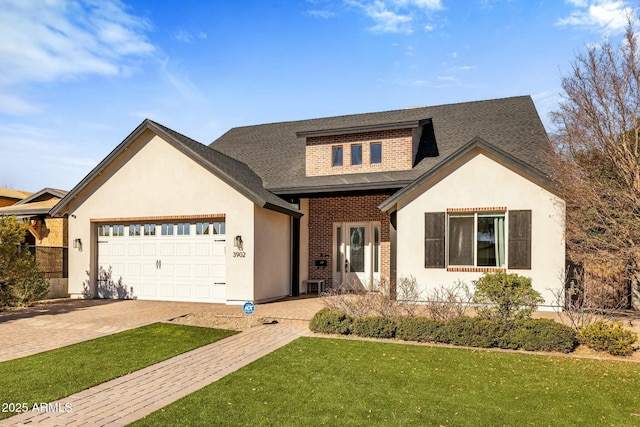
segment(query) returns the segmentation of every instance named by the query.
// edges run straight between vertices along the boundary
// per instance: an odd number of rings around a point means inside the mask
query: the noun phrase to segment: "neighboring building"
[[[51,188],[46,188],[34,193],[12,205],[0,208],[0,215],[13,215],[18,218],[29,222],[29,228],[25,240],[33,252],[36,261],[44,272],[50,283],[49,298],[68,297],[68,234],[67,225],[68,221],[66,217],[54,218],[49,215],[49,211],[69,192]]]
[[[27,197],[33,193],[23,191],[15,190],[7,188],[0,188],[0,207],[10,206]]]
[[[414,277],[424,291],[461,280],[469,283],[485,272],[512,271],[532,278],[534,287],[544,295],[547,305],[553,303],[549,289],[561,287],[565,260],[564,237],[564,203],[547,179],[548,167],[544,159],[549,141],[529,96],[234,128],[207,147],[147,119],[52,210],[53,215],[70,215],[70,238],[82,243],[83,250],[72,250],[70,257],[70,293],[75,294],[113,294],[142,298],[237,303],[268,300],[307,291],[307,284],[320,281],[327,287],[377,288],[379,282]]]

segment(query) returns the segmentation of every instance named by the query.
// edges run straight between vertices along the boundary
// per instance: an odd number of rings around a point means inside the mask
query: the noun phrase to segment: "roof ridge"
[[[531,95],[518,95],[508,97],[469,101],[453,102],[442,104],[403,108],[378,111],[373,111],[362,113],[355,113],[332,116],[316,117],[294,120],[269,122],[251,125],[246,125],[233,127],[229,131],[234,129],[258,127],[262,126],[281,125],[306,122],[321,121],[329,119],[335,119],[361,117],[393,113],[398,113],[413,110],[422,110],[454,106],[460,106],[479,103],[485,103],[522,98],[527,98],[531,99]]]

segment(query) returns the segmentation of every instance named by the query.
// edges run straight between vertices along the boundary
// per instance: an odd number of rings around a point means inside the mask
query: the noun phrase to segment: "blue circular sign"
[[[243,310],[246,315],[250,315],[254,313],[255,309],[255,305],[251,302],[246,302],[243,306]]]

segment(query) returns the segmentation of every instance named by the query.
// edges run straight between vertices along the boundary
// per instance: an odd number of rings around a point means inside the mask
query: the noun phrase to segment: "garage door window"
[[[177,235],[190,235],[190,224],[188,223],[181,223],[177,224]]]
[[[196,235],[209,235],[210,233],[209,229],[209,225],[208,221],[203,223],[196,223]]]
[[[225,226],[225,222],[223,221],[219,221],[217,222],[213,222],[213,234],[226,234]]]
[[[144,236],[155,236],[156,234],[156,225],[154,224],[145,224],[144,227]]]
[[[98,236],[103,237],[107,236],[106,237],[110,236],[110,226],[108,225],[99,225],[98,228]]]
[[[164,236],[173,236],[174,234],[174,225],[172,224],[162,224],[161,227],[161,234]]]
[[[124,236],[124,225],[120,224],[121,225],[113,225],[112,228],[112,236],[115,237],[120,237]]]
[[[129,235],[130,237],[139,236],[141,235],[141,225],[139,224],[133,224],[129,225]]]

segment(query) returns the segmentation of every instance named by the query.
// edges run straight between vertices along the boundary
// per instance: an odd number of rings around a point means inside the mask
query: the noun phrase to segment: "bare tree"
[[[555,146],[555,179],[567,203],[567,223],[566,236],[568,255],[572,261],[583,266],[585,273],[585,286],[601,286],[609,288],[617,306],[637,290],[640,264],[640,139],[640,58],[634,25],[635,17],[630,15],[622,43],[615,47],[610,41],[588,47],[585,53],[577,55],[572,65],[572,73],[562,78],[563,99],[552,117],[559,130],[552,140]],[[640,300],[634,302],[640,310]]]

